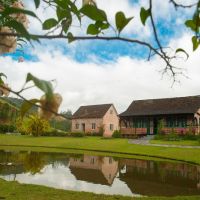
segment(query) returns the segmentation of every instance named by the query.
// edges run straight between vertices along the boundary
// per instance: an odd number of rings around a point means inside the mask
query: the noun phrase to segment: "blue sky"
[[[44,40],[39,44],[34,42],[34,48],[29,45],[24,46],[24,53],[18,52],[2,56],[0,56],[0,63],[2,70],[10,77],[8,81],[11,86],[18,88],[22,85],[25,79],[26,73],[30,72],[39,77],[48,80],[57,79],[56,92],[62,93],[63,99],[62,110],[70,109],[74,111],[81,105],[89,104],[110,103],[115,103],[119,113],[127,108],[130,103],[133,99],[154,98],[195,95],[199,93],[197,85],[200,84],[197,74],[199,73],[197,63],[200,62],[199,57],[199,51],[194,53],[187,62],[177,61],[177,64],[186,69],[186,73],[191,79],[179,78],[182,84],[178,84],[171,88],[172,81],[168,75],[163,78],[159,72],[164,66],[161,59],[155,57],[149,62],[146,61],[148,54],[148,50],[139,45],[115,41],[110,42],[104,41],[77,41],[69,45],[65,40]],[[188,18],[192,16],[193,10],[187,10],[181,9],[176,12],[172,5],[167,1],[153,0],[154,16],[160,40],[164,46],[169,46],[175,49],[181,47],[186,49],[190,54],[192,49],[190,39],[192,34],[183,25],[184,21]],[[135,38],[144,41],[150,42],[156,46],[149,19],[145,27],[140,22],[139,14],[141,6],[148,8],[148,0],[142,0],[135,1],[129,0],[113,0],[97,0],[98,7],[106,10],[110,23],[114,25],[114,16],[117,11],[124,11],[128,17],[134,16],[133,20],[124,31],[122,36],[126,37]],[[41,25],[37,20],[30,18],[29,31],[33,33],[41,33]],[[52,10],[43,10],[42,8],[36,11],[42,21],[55,15]],[[84,35],[88,20],[83,20],[83,29],[73,28],[71,31],[76,35]],[[29,98],[42,95],[39,91],[34,90],[23,94]],[[25,0],[24,3],[29,8],[33,8],[29,0]],[[26,60],[22,63],[18,63],[17,59],[22,56]],[[183,3],[195,2],[193,0],[188,0]],[[111,35],[113,32],[106,32],[106,35]]]
[[[129,56],[132,58],[145,59],[148,55],[148,50],[142,46],[136,44],[132,44],[116,41],[109,42],[105,41],[87,42],[83,41],[78,43],[77,48],[72,52],[70,46],[65,42],[57,40],[59,41],[42,41],[41,45],[42,47],[46,46],[48,47],[49,45],[55,49],[58,49],[64,53],[62,54],[70,55],[74,59],[79,62],[87,62],[90,60],[91,56],[95,56],[99,62],[106,62],[115,61],[121,56]],[[180,9],[176,11],[172,4],[169,4],[170,13],[166,16],[160,16],[156,12],[156,8],[154,9],[154,13],[156,25],[159,37],[163,46],[167,46],[172,38],[179,38],[183,33],[189,31],[183,25],[186,20],[192,16],[193,9],[186,13],[184,9]],[[156,47],[155,39],[150,26],[150,20],[148,20],[146,26],[150,29],[151,33],[148,37],[143,37],[143,32],[130,33],[126,30],[124,34],[123,31],[121,35],[125,37],[132,38],[141,39],[139,40],[150,42]],[[24,52],[16,52],[8,55],[17,60],[19,56],[23,56],[27,60],[38,61],[37,56],[32,53],[33,52],[29,49],[33,48],[29,45],[24,48]],[[142,4],[143,1],[135,0],[128,0],[128,4],[134,7],[140,4],[148,9],[148,4]],[[133,11],[133,13],[127,17],[134,16],[133,22],[136,21],[139,21],[139,16],[135,16]],[[134,27],[134,23],[129,26],[132,26],[132,30],[138,27]],[[34,44],[36,49],[39,44]],[[176,23],[178,19],[181,22]],[[84,34],[85,30],[80,33]],[[122,10],[125,12],[127,10]],[[108,34],[111,35],[111,33]]]

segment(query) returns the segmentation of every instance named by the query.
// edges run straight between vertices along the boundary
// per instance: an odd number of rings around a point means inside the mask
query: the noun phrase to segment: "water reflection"
[[[98,193],[127,195],[131,196],[138,195],[158,196],[193,195],[200,194],[200,167],[183,163],[161,162],[131,159],[118,159],[110,157],[105,157],[85,155],[75,155],[51,153],[25,152],[10,152],[0,151],[0,177],[9,180],[18,180],[19,182],[45,185],[57,188],[80,191],[86,191]]]

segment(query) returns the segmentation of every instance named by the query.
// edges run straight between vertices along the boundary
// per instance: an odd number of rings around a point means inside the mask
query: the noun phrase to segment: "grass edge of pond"
[[[153,156],[141,154],[128,153],[120,152],[105,151],[89,149],[70,148],[58,147],[37,146],[15,145],[0,145],[0,150],[27,151],[39,152],[65,153],[73,154],[74,153],[79,154],[83,154],[101,156],[110,156],[116,158],[138,159],[143,160],[160,161],[164,161],[180,163],[186,163],[194,165],[198,165],[200,164],[195,162],[189,161],[187,161],[179,159],[172,159],[164,157],[158,156]]]
[[[30,184],[22,184],[16,181],[6,181],[0,178],[0,189],[1,187],[0,194],[0,199],[17,200],[25,200],[30,199],[28,200],[33,200],[37,198],[37,200],[54,200],[54,199],[59,197],[60,200],[75,200],[79,199],[84,200],[118,200],[116,199],[125,200],[129,200],[133,199],[140,200],[166,200],[170,198],[168,197],[162,197],[158,196],[152,197],[131,197],[119,195],[93,194],[95,193],[86,192],[82,192],[66,190],[58,189],[45,186],[36,185]],[[170,197],[171,200],[199,200],[200,196],[199,195],[193,196],[180,196]]]

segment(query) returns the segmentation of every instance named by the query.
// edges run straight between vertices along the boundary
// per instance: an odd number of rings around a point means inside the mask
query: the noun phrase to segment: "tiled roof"
[[[153,115],[172,114],[188,114],[197,112],[197,111],[200,107],[200,96],[189,96],[187,97],[165,98],[163,99],[155,99],[141,100],[133,101],[126,111],[120,114],[120,116],[138,116]]]
[[[103,104],[99,105],[96,105],[82,106],[74,113],[72,118],[74,119],[81,118],[103,118],[103,117],[111,106],[113,105],[111,104]]]

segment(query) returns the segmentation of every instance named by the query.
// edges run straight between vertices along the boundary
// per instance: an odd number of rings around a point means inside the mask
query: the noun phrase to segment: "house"
[[[104,157],[94,156],[84,155],[83,157],[79,158],[70,158],[70,161],[69,168],[71,172],[76,178],[77,180],[86,181],[90,183],[105,185],[112,185],[113,182],[117,174],[118,170],[118,161],[116,161],[111,157]]]
[[[199,186],[200,181],[199,176],[199,166],[195,166],[184,163],[179,163],[159,161],[144,160],[124,159],[120,159],[119,162],[119,171],[118,176],[119,180],[125,183],[132,192],[134,194],[139,194],[143,196],[169,196],[167,197],[176,196],[177,194],[186,195],[192,195],[200,193]]]
[[[119,121],[118,114],[113,104],[102,104],[100,105],[96,105],[82,106],[76,111],[72,117],[72,132],[77,132],[79,131],[87,133],[97,133],[101,131],[102,128],[104,131],[103,136],[108,137],[112,136],[113,131],[119,129]]]
[[[168,98],[160,99],[155,99],[141,100],[133,101],[126,111],[120,114],[120,126],[122,134],[126,135],[130,135],[130,136],[134,134],[138,135],[157,134],[159,130],[163,133],[169,133],[173,131],[179,134],[185,134],[189,131],[195,134],[199,134],[200,104],[200,96],[189,96],[187,97]]]

